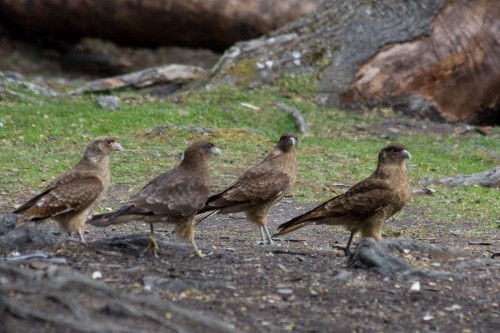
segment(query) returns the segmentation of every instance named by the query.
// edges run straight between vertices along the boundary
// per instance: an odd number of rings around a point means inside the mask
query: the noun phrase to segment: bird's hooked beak
[[[294,137],[290,137],[288,140],[290,141],[292,146],[296,145],[297,141]]]
[[[213,155],[217,155],[216,156],[221,154],[221,149],[220,149],[217,147],[213,147],[212,150]]]
[[[117,142],[115,142],[111,145],[113,149],[113,151],[123,151],[123,148],[121,144]]]
[[[404,158],[409,158],[407,159],[411,160],[411,156],[410,152],[405,149],[401,152],[404,154],[402,155],[406,157]]]

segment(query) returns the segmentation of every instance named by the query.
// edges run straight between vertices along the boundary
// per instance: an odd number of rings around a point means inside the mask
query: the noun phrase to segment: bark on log
[[[468,175],[459,175],[452,177],[441,178],[438,182],[449,186],[466,186],[477,185],[486,187],[499,188],[500,186],[500,165],[489,170],[484,171],[479,173]]]
[[[51,265],[47,269],[39,270],[20,268],[12,264],[0,263],[0,332],[108,332],[112,333],[139,332],[205,332],[232,333],[238,331],[225,323],[197,312],[182,308],[170,302],[143,295],[127,295],[114,290],[104,283],[74,272],[67,268]]]
[[[347,1],[326,1],[316,12],[290,24],[262,39],[239,43],[225,54],[208,79],[208,87],[237,82],[252,86],[270,82],[285,74],[317,73],[319,78],[317,101],[321,104],[332,107],[353,108],[378,105],[391,106],[402,112],[436,120],[464,121],[481,124],[500,124],[500,16],[500,2],[496,0],[433,0],[411,1],[394,0],[380,1],[363,0]]]
[[[223,50],[240,40],[255,38],[264,34],[315,10],[323,0],[172,0],[147,0],[139,1],[117,0],[71,0],[0,0],[0,21],[10,27],[29,35],[40,37],[53,37],[73,40],[83,36],[89,36],[109,39],[122,44],[146,46],[175,45]]]
[[[127,74],[88,82],[81,87],[69,92],[68,95],[75,95],[90,92],[96,92],[109,91],[128,87],[141,88],[159,84],[172,83],[180,85],[180,86],[201,78],[205,75],[205,71],[201,68],[193,66],[189,66],[178,64],[154,67]]]

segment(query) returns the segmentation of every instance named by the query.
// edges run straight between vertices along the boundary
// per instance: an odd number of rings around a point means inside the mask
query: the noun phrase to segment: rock
[[[19,217],[15,214],[6,214],[0,217],[0,236],[6,235],[7,233],[15,228],[18,218]]]
[[[462,250],[457,248],[446,246],[438,246],[417,241],[410,239],[400,239],[384,240],[377,242],[372,238],[362,239],[355,251],[348,261],[348,267],[353,268],[369,270],[382,276],[396,277],[396,278],[412,282],[419,281],[423,279],[465,281],[487,281],[492,279],[489,276],[466,273],[457,273],[462,267],[482,267],[491,266],[500,267],[500,265],[493,259],[488,258],[472,259],[467,259],[468,255]],[[422,269],[414,267],[402,259],[392,254],[393,252],[405,253],[414,252],[419,253],[419,257],[430,257],[433,261],[430,266],[433,267],[440,267],[443,265],[433,260],[449,261],[453,258],[462,258],[457,264],[455,268],[448,271],[444,270]]]
[[[410,265],[404,261],[390,254],[377,242],[372,238],[365,238],[360,242],[352,256],[349,259],[348,267],[353,268],[358,268],[374,270],[379,274],[384,276],[393,275],[411,270],[412,269]]]
[[[291,295],[293,292],[293,290],[289,288],[281,288],[283,289],[278,289],[277,292],[278,294],[285,295]]]
[[[174,293],[180,293],[193,288],[193,286],[188,283],[178,279],[173,278],[169,278],[158,276],[148,275],[143,278],[143,282],[146,290],[149,290],[157,292],[164,290]]]
[[[111,110],[116,110],[120,109],[120,100],[118,97],[114,96],[99,96],[96,100],[97,106],[102,109]]]
[[[52,246],[63,242],[65,238],[38,227],[37,223],[31,222],[16,226],[17,220],[17,214],[6,214],[0,218],[0,246],[1,252],[7,252],[24,249],[35,248],[41,248],[47,246]]]

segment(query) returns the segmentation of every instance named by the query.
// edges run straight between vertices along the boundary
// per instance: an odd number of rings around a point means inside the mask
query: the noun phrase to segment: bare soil
[[[0,266],[13,265],[27,271],[49,272],[53,266],[66,267],[89,278],[99,272],[104,283],[119,294],[143,296],[147,298],[165,300],[230,325],[235,331],[248,332],[452,332],[497,332],[500,328],[500,263],[497,257],[491,259],[493,250],[498,244],[498,235],[492,235],[491,239],[445,238],[446,233],[437,233],[433,243],[451,245],[461,249],[444,249],[437,251],[421,251],[409,249],[395,254],[418,270],[417,274],[408,275],[396,273],[383,276],[372,270],[347,268],[348,260],[342,252],[332,248],[332,244],[344,244],[349,234],[342,229],[319,226],[306,227],[277,242],[277,246],[256,245],[259,230],[240,215],[227,216],[214,216],[199,226],[196,232],[196,242],[206,257],[195,257],[191,247],[176,240],[170,225],[157,225],[156,235],[160,245],[160,253],[158,259],[146,250],[148,226],[140,222],[104,229],[89,226],[86,235],[87,245],[66,241],[35,248],[28,243],[20,245],[20,252],[24,254],[39,250],[53,258],[65,258],[67,263],[60,264],[35,259],[18,262],[0,262]],[[279,224],[306,208],[287,198],[273,210],[270,223],[271,232]],[[20,320],[7,309],[8,323],[16,323],[9,331],[13,332],[27,326],[49,332],[59,332],[62,326],[44,322]],[[145,319],[129,326],[144,332],[171,331],[163,326]],[[38,232],[56,233],[58,228],[52,223],[38,225]],[[411,222],[396,219],[388,223],[403,230],[411,227]],[[12,249],[2,248],[0,252],[5,256],[11,255]],[[48,300],[32,298],[30,306]],[[86,290],[76,288],[72,293],[85,294]],[[421,286],[415,290],[411,289],[417,281]],[[17,294],[3,294],[16,299]],[[0,274],[1,282],[9,279]]]

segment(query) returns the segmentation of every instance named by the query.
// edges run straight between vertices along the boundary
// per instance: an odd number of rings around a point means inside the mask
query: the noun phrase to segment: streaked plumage
[[[384,148],[379,152],[377,168],[371,176],[356,184],[343,194],[335,197],[313,209],[282,224],[278,228],[279,232],[273,236],[281,236],[311,223],[335,225],[344,225],[352,232],[347,245],[344,249],[347,255],[354,234],[359,231],[362,237],[372,237],[378,240],[382,239],[381,230],[385,221],[403,208],[410,195],[410,191],[405,160],[412,157],[403,145],[393,143]]]
[[[84,242],[83,234],[84,226],[87,217],[104,196],[110,184],[109,155],[114,151],[123,150],[122,146],[112,137],[103,136],[95,139],[87,146],[83,157],[73,168],[59,176],[53,181],[39,194],[32,198],[14,211],[13,213],[19,214],[19,225],[28,221],[40,221],[50,218],[54,219],[64,231],[70,235],[76,230],[81,241]]]
[[[202,256],[194,241],[194,235],[195,217],[198,211],[204,206],[209,194],[209,170],[208,161],[212,154],[221,152],[211,142],[199,141],[194,143],[185,150],[183,159],[178,166],[152,180],[135,195],[130,199],[128,204],[115,212],[94,216],[87,222],[93,225],[102,227],[134,221],[143,221],[149,223],[151,231],[150,236],[151,245],[156,257],[158,248],[154,235],[153,223],[171,223],[176,225],[175,230],[176,235],[181,239],[192,244],[196,254]]]
[[[245,212],[248,220],[257,224],[260,232],[263,243],[273,244],[273,242],[267,228],[269,210],[280,200],[295,181],[297,165],[296,153],[297,139],[293,134],[285,134],[280,139],[277,145],[271,153],[259,164],[245,172],[236,182],[236,183],[223,191],[210,197],[205,206],[200,211],[201,214],[196,218],[198,223],[208,217],[217,213],[222,214],[241,212]]]

